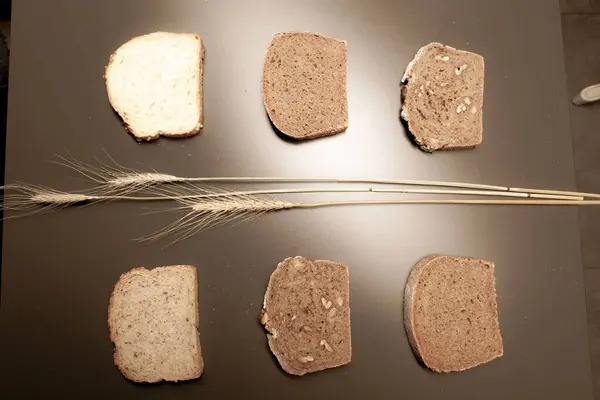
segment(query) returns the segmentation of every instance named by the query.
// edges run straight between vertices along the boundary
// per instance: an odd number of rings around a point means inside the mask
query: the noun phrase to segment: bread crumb
[[[261,313],[260,317],[260,321],[262,325],[266,325],[268,323],[269,319],[267,312],[264,309]]]
[[[300,362],[305,363],[314,361],[314,358],[311,356],[306,356],[304,357],[300,357],[299,360]]]
[[[332,303],[331,301],[327,301],[326,299],[322,297],[321,300],[322,303],[325,308],[328,309],[331,307]]]

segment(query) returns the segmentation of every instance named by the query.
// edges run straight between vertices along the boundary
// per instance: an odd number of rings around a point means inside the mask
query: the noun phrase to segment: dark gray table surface
[[[592,399],[592,388],[576,208],[484,206],[392,206],[331,208],[270,214],[243,226],[215,229],[169,247],[139,244],[130,240],[155,230],[179,217],[175,212],[141,216],[140,205],[113,203],[5,221],[0,322],[0,398],[48,398],[247,398]],[[157,1],[18,0],[14,2],[6,168],[6,180],[37,183],[70,190],[85,188],[85,183],[74,172],[50,163],[56,153],[94,164],[107,160],[104,151],[125,166],[193,176],[356,176],[460,181],[528,187],[574,189],[574,172],[565,87],[558,2],[545,0],[305,1]],[[495,261],[504,357],[464,373],[435,374],[421,367],[413,357],[402,323],[403,286],[411,266],[431,252],[478,257]],[[109,295],[120,274],[136,266],[154,267],[175,264],[194,264],[199,270],[200,328],[206,371],[201,380],[179,384],[136,385],[125,380],[114,366],[106,321]],[[199,33],[205,42],[205,126],[201,134],[189,139],[137,144],[124,130],[107,101],[102,72],[112,51],[131,37],[159,30]],[[283,374],[267,348],[265,335],[257,320],[269,275],[281,259],[296,255],[340,261],[351,267],[351,286],[353,357],[350,365],[297,379]],[[350,126],[345,134],[299,144],[284,141],[272,131],[259,92],[264,53],[273,33],[292,30],[320,32],[348,40],[348,86]],[[486,60],[484,144],[473,150],[426,155],[411,144],[399,119],[399,79],[417,49],[433,40],[480,53]],[[310,195],[301,198],[308,201],[343,197]]]

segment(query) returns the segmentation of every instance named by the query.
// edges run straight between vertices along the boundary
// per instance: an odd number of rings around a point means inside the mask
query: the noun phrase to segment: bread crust
[[[110,341],[113,345],[113,360],[114,364],[124,377],[132,381],[138,383],[155,383],[160,381],[150,382],[136,377],[123,368],[119,357],[119,353],[115,343],[117,339],[114,327],[111,322],[112,318],[112,314],[114,307],[114,298],[116,294],[126,278],[134,274],[148,272],[153,270],[142,267],[136,267],[120,275],[119,279],[115,285],[109,299],[107,324],[108,323]],[[190,380],[200,378],[203,373],[204,365],[201,350],[199,334],[198,329],[199,323],[198,300],[195,303],[195,314],[196,320],[193,322],[197,332],[197,347],[198,351],[195,355],[196,361],[196,370],[193,375],[185,380]],[[194,266],[186,265],[176,265],[172,266],[159,267],[157,268],[164,268],[188,270],[192,271],[194,275],[194,283],[195,293],[198,293],[198,277],[197,270]]]
[[[110,86],[107,78],[108,72],[113,65],[115,57],[120,50],[125,46],[150,35],[168,33],[170,32],[155,32],[150,34],[137,36],[124,43],[111,54],[103,76],[109,101],[114,110],[119,116],[123,125],[127,132],[133,136],[138,142],[145,141],[151,141],[157,139],[161,136],[176,138],[181,137],[188,137],[193,136],[199,133],[203,126],[203,71],[205,52],[205,48],[201,37],[197,34],[191,34],[181,33],[176,35],[188,36],[192,37],[199,42],[200,50],[200,55],[198,68],[199,90],[196,97],[199,113],[199,120],[194,128],[186,132],[180,132],[176,133],[157,130],[151,135],[143,135],[136,131],[135,127],[129,124],[128,120],[127,112],[117,107],[112,95]]]

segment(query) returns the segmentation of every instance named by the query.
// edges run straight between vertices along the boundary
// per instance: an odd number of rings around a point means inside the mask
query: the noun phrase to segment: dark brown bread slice
[[[302,257],[286,258],[280,263],[272,274],[267,288],[260,320],[269,334],[267,335],[269,346],[284,371],[290,374],[299,375],[345,365],[351,361],[351,340],[349,290],[349,274],[347,266],[332,261],[310,260]]]
[[[402,118],[408,122],[409,130],[422,150],[428,151],[470,148],[481,144],[483,135],[484,58],[477,54],[460,50],[437,43],[432,43],[419,50],[416,56],[407,68],[402,81]]]
[[[198,288],[197,269],[192,266],[171,266],[152,269],[135,268],[121,276],[114,289],[109,302],[108,319],[111,340],[115,345],[114,362],[124,376],[133,381],[138,382],[178,381],[199,378],[203,371],[203,362],[198,331]]]
[[[347,46],[345,41],[331,38],[319,34],[302,32],[296,33],[277,33],[268,47],[263,69],[263,94],[266,110],[275,127],[284,134],[296,139],[310,139],[342,132],[348,128],[348,112],[346,82]]]
[[[503,355],[503,344],[499,326],[495,287],[494,266],[492,262],[477,259],[437,255],[422,258],[412,269],[405,288],[404,313],[404,321],[407,334],[414,352],[421,362],[436,372],[462,371],[490,361]]]

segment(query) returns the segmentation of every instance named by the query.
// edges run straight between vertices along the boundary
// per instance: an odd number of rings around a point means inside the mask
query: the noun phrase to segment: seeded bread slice
[[[181,381],[199,378],[204,370],[198,328],[198,303],[197,298],[198,288],[197,269],[192,266],[169,266],[152,269],[135,268],[121,276],[114,289],[110,300],[108,312],[108,322],[111,340],[115,346],[114,357],[115,364],[124,376],[135,382]]]
[[[201,129],[203,117],[202,94],[202,81],[204,48],[200,37],[195,34],[180,34],[164,32],[158,32],[134,38],[121,46],[112,54],[105,72],[106,86],[110,103],[122,119],[127,130],[139,141],[156,139],[160,136],[181,137],[195,135]]]
[[[430,152],[437,150],[448,150],[474,147],[482,143],[483,133],[484,60],[480,55],[446,46],[439,43],[432,43],[419,50],[416,56],[408,66],[402,80],[402,118],[407,121],[410,132],[422,150]]]
[[[407,334],[414,353],[421,362],[429,368],[437,372],[462,371],[488,362],[503,355],[503,344],[499,326],[495,287],[494,266],[492,262],[477,259],[439,255],[424,257],[412,269],[405,288],[404,311],[404,321]]]
[[[279,131],[288,136],[298,140],[315,138],[344,132],[348,126],[348,111],[346,82],[347,46],[346,41],[330,38],[319,34],[302,32],[296,33],[277,33],[268,48],[264,63],[262,88],[266,110],[272,122]]]
[[[268,332],[268,344],[283,370],[290,374],[301,375],[347,364],[351,359],[351,342],[349,288],[349,275],[347,266],[332,261],[312,260],[301,257],[283,259],[272,274],[267,288],[260,320]]]

